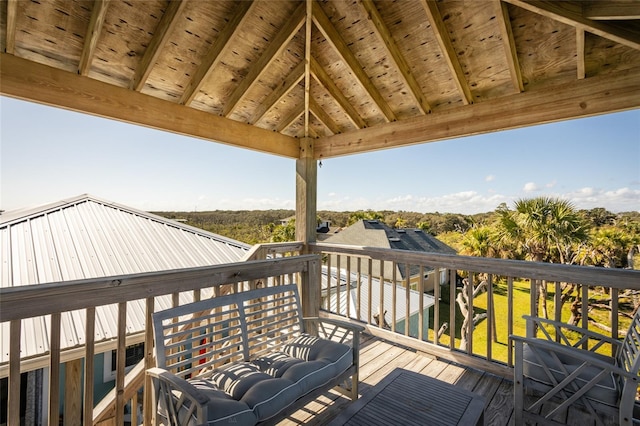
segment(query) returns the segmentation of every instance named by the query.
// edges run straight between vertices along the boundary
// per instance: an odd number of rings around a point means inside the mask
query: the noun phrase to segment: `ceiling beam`
[[[6,32],[5,49],[6,53],[11,54],[15,54],[15,36],[16,28],[17,14],[18,0],[8,0],[7,5],[7,13],[6,17],[7,21],[6,26]]]
[[[300,29],[305,21],[305,3],[301,2],[289,19],[286,24],[271,41],[269,45],[259,58],[253,65],[245,77],[235,89],[232,94],[227,100],[223,108],[222,115],[228,117],[245,95],[258,80],[264,71],[270,68],[270,64],[286,49],[288,44]]]
[[[500,29],[503,44],[513,86],[516,92],[520,92],[524,91],[523,80],[514,38],[508,9],[508,5],[499,0],[494,0],[494,6],[496,10],[496,15]]]
[[[341,129],[329,115],[322,108],[315,99],[311,98],[310,100],[309,109],[312,114],[333,134],[341,133]]]
[[[216,115],[119,87],[7,54],[0,52],[0,94],[6,96],[62,108],[179,134],[291,158],[299,158],[299,144],[296,139],[282,134],[224,118]]]
[[[78,68],[78,73],[84,76],[88,75],[97,44],[110,2],[110,0],[95,0],[93,3],[93,7],[89,25],[86,32],[85,40]]]
[[[220,61],[223,53],[229,46],[231,40],[235,37],[237,32],[246,18],[250,15],[248,12],[257,3],[253,1],[241,1],[236,8],[233,15],[214,43],[212,48],[207,54],[183,92],[179,102],[185,105],[189,105],[198,93],[203,83],[209,76]]]
[[[254,124],[260,121],[261,118],[296,87],[303,79],[305,75],[305,61],[300,61],[298,64],[274,90],[262,101],[259,104],[251,118],[250,123]]]
[[[585,18],[582,13],[582,6],[580,2],[557,1],[521,0],[503,0],[509,3],[533,12],[594,34],[640,51],[640,33],[608,23]]]
[[[162,50],[177,24],[186,5],[188,0],[179,0],[169,2],[148,46],[145,50],[143,57],[136,69],[135,74],[130,86],[134,91],[141,91],[144,86],[153,67],[156,63],[160,55]]]
[[[382,113],[388,123],[397,119],[394,113],[386,101],[372,82],[354,55],[348,47],[347,44],[335,28],[319,4],[313,1],[313,21],[329,43],[350,69],[362,87],[377,106]]]
[[[276,128],[276,132],[280,133],[297,122],[300,118],[305,113],[304,108],[304,104],[301,104],[293,109],[286,115],[282,117],[278,124]]]
[[[413,74],[410,69],[408,64],[396,44],[390,31],[383,20],[373,1],[374,0],[362,0],[361,4],[364,8],[375,28],[380,41],[382,41],[395,64],[399,72],[420,110],[423,115],[431,112],[431,108]]]
[[[446,27],[440,13],[436,2],[431,0],[421,0],[424,9],[443,56],[446,61],[456,86],[464,104],[467,105],[473,103],[473,97],[468,83],[465,76],[450,38]]]
[[[367,124],[340,89],[339,89],[335,83],[329,76],[322,66],[318,62],[312,55],[311,60],[311,73],[315,80],[328,91],[328,92],[341,107],[344,111],[349,119],[356,128],[362,128],[367,127]]]
[[[417,144],[523,127],[632,109],[640,108],[640,68],[636,68],[574,81],[558,86],[524,92],[497,99],[493,99],[471,105],[457,107],[397,122],[383,124],[364,129],[321,138],[315,142],[315,158],[326,158]]]
[[[586,2],[582,2],[582,14],[584,18],[595,20],[635,20],[640,19],[640,2],[636,1],[622,0],[593,0]]]

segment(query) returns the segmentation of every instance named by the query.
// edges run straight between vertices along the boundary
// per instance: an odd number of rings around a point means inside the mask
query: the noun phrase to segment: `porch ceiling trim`
[[[511,95],[510,99],[502,98],[464,106],[400,121],[321,138],[315,142],[315,157],[320,159],[397,147],[517,128],[632,109],[640,107],[640,68],[626,70],[611,74],[584,79],[532,91]]]
[[[299,158],[299,143],[296,138],[250,125],[175,103],[109,84],[93,79],[44,65],[8,54],[0,53],[0,94],[16,98],[140,125],[184,135],[291,158]]]

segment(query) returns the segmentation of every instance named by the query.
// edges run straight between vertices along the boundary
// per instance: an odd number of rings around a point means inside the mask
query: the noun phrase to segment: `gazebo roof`
[[[412,0],[390,1],[323,1],[271,0],[251,1],[46,0],[1,2],[1,94],[293,158],[311,155],[318,159],[630,109],[640,106],[640,4],[637,0],[549,1],[507,0],[450,1]]]

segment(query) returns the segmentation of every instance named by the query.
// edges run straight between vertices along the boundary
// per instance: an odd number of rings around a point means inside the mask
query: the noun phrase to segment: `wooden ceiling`
[[[640,107],[640,0],[542,1],[516,0],[399,0],[261,1],[150,0],[3,0],[1,6],[0,92],[5,95],[293,158],[301,158],[301,141],[313,149],[305,154],[320,159],[636,108]]]

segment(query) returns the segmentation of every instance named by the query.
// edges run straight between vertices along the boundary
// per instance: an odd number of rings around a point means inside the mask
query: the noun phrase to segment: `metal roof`
[[[360,287],[358,291],[358,274],[351,272],[348,284],[346,280],[348,273],[344,270],[340,270],[340,286],[339,297],[337,292],[338,276],[337,268],[331,268],[329,308],[330,312],[335,312],[347,317],[347,287],[349,292],[349,318],[369,322],[373,322],[379,310],[380,304],[380,280],[372,277],[371,282],[371,293],[369,297],[369,277],[364,274],[360,274]],[[382,305],[385,313],[385,321],[391,325],[394,300],[393,295],[394,285],[384,281]],[[398,296],[395,300],[396,323],[405,319],[407,315],[404,296],[406,289],[401,285],[395,285],[395,291]],[[410,289],[409,304],[409,318],[420,311],[420,292]],[[423,293],[423,310],[427,310],[435,304],[435,300],[433,296]],[[326,298],[327,290],[327,282],[329,275],[325,266],[322,270],[322,280],[323,298]],[[367,319],[369,308],[369,298],[371,299],[371,312],[372,318]],[[360,308],[359,314],[357,308],[358,292],[359,290]],[[338,311],[338,298],[340,299],[339,312]]]
[[[155,215],[86,195],[73,198],[35,208],[8,212],[0,216],[0,284],[3,288],[101,277],[187,268],[240,261],[251,246]],[[28,319],[23,322],[21,346],[23,359],[48,353],[50,320],[48,316]],[[85,312],[71,312],[62,315],[61,349],[73,348],[84,344],[85,328]],[[116,337],[117,317],[117,305],[96,308],[96,342],[105,342]],[[144,301],[131,301],[127,307],[127,334],[137,334],[145,329]],[[0,330],[2,346],[0,353],[0,365],[8,362],[8,323],[3,323]],[[171,307],[170,296],[156,299],[158,309]],[[181,303],[189,303],[189,295],[181,295]]]

